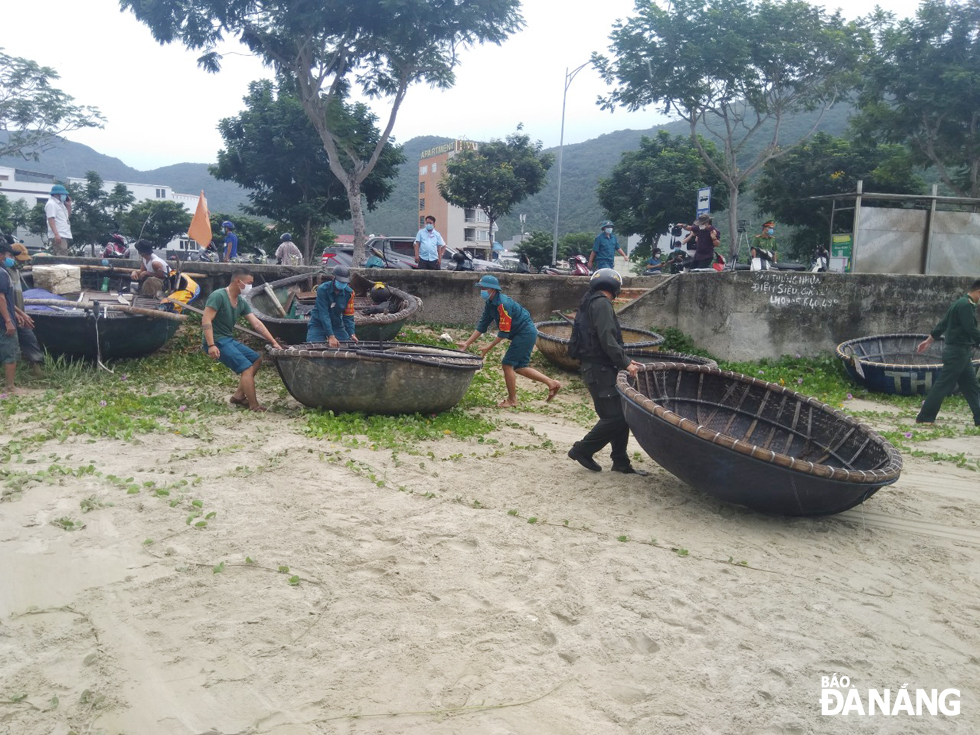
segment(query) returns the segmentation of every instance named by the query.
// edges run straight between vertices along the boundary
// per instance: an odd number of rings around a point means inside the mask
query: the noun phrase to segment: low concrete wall
[[[924,333],[932,329],[955,298],[963,294],[973,279],[965,277],[873,274],[801,273],[775,271],[755,272],[687,273],[663,278],[662,283],[618,312],[622,323],[640,328],[675,327],[691,336],[698,346],[725,360],[750,360],[798,353],[808,357],[833,350],[840,342],[857,337],[889,333]]]

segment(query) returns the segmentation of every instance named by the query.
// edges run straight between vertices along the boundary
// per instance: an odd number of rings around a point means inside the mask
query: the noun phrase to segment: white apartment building
[[[12,202],[23,199],[31,209],[38,203],[45,204],[49,197],[51,188],[59,178],[54,175],[13,168],[0,166],[0,192]],[[111,192],[118,183],[122,183],[134,196],[137,203],[147,200],[166,200],[178,202],[191,213],[195,211],[199,195],[185,194],[174,192],[171,187],[166,185],[105,181],[103,187],[106,192]],[[43,239],[25,232],[15,233],[29,243]],[[68,183],[83,185],[87,182],[84,178],[68,177]]]

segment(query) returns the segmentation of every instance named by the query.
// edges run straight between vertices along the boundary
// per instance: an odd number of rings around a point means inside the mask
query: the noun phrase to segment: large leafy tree
[[[30,220],[30,209],[22,198],[12,202],[4,195],[0,192],[0,231],[7,234],[12,233],[18,228],[26,226]]]
[[[277,90],[270,80],[251,82],[245,101],[246,109],[236,117],[222,119],[219,128],[226,147],[218,152],[218,164],[209,168],[217,179],[230,180],[250,190],[248,212],[274,221],[289,229],[309,262],[321,235],[331,222],[350,218],[350,207],[344,185],[331,170],[328,158],[317,132],[307,117],[300,100],[282,83]],[[369,211],[390,195],[399,166],[404,160],[399,148],[390,141],[383,147],[376,166],[361,186]],[[360,130],[364,147],[357,153],[365,157],[369,156],[381,134],[375,124],[376,118],[364,104],[342,105],[338,110],[347,120],[337,120],[335,125]]]
[[[438,185],[440,193],[446,201],[460,207],[481,209],[488,217],[491,234],[497,220],[510,212],[515,205],[536,193],[543,187],[548,170],[554,162],[553,154],[541,152],[541,141],[534,142],[519,129],[504,140],[495,140],[482,144],[475,150],[463,150],[447,162],[444,175]]]
[[[327,154],[332,172],[344,185],[349,201],[355,238],[355,262],[364,259],[366,238],[361,188],[381,156],[410,85],[421,82],[446,90],[455,83],[454,70],[463,47],[486,42],[499,44],[523,25],[517,0],[317,0],[196,0],[192,3],[167,0],[119,0],[122,8],[132,10],[162,44],[178,40],[189,48],[204,51],[199,63],[210,72],[221,68],[216,45],[228,37],[237,37],[243,44],[295,84],[300,101]],[[374,128],[365,131],[347,125],[343,110],[344,98],[354,85],[368,98],[386,98],[389,102],[388,118],[373,147],[368,142]]]
[[[820,132],[782,157],[768,161],[754,185],[757,207],[784,224],[798,228],[787,251],[790,256],[797,257],[811,254],[817,244],[829,242],[831,207],[829,202],[812,201],[809,197],[855,191],[857,180],[864,180],[864,190],[885,193],[920,193],[925,185],[916,173],[910,151],[902,145],[859,141],[836,137]],[[853,226],[853,210],[846,209],[834,214],[834,229],[838,232],[848,232]]]
[[[122,216],[122,225],[123,233],[130,237],[148,239],[158,248],[165,246],[175,235],[186,234],[192,218],[191,213],[179,203],[171,200],[151,200],[140,201]]]
[[[827,110],[854,84],[853,69],[867,44],[866,35],[857,24],[845,22],[839,12],[831,15],[801,0],[675,0],[664,9],[651,0],[637,0],[635,17],[613,27],[609,58],[596,54],[592,60],[614,89],[602,102],[607,107],[621,106],[633,110],[656,104],[689,123],[692,139],[706,165],[728,186],[730,251],[735,251],[740,187],[768,161],[787,152],[795,144],[781,139],[782,121],[790,114],[805,110]],[[718,142],[720,159],[715,158],[696,133]],[[812,128],[801,140],[816,130],[822,114]]]
[[[110,191],[106,191],[104,180],[96,171],[88,171],[84,185],[68,184],[68,189],[72,199],[71,228],[73,237],[73,243],[77,245],[100,245],[104,243],[108,234],[119,229],[121,220],[125,212],[135,201],[135,197],[124,184],[119,183]]]
[[[55,70],[27,59],[8,55],[0,49],[0,133],[0,157],[20,156],[28,160],[38,160],[40,154],[54,145],[59,136],[78,129],[103,126],[104,118],[95,107],[77,105],[73,97],[51,85],[60,77]]]
[[[895,22],[893,15],[878,11],[867,20],[875,33],[877,52],[864,70],[859,104],[862,110],[856,126],[871,138],[883,137],[886,141],[909,144],[919,165],[933,166],[950,190],[961,196],[980,197],[980,3],[975,1],[923,0],[914,17]]]
[[[619,232],[641,235],[639,256],[648,256],[653,243],[668,230],[671,223],[689,219],[694,208],[699,187],[711,186],[716,209],[723,210],[728,193],[727,185],[701,155],[700,150],[704,149],[715,163],[720,163],[720,157],[712,141],[700,141],[697,146],[686,136],[672,136],[662,129],[654,138],[643,136],[638,150],[624,152],[608,178],[600,179],[597,189],[598,199]]]
[[[517,246],[517,252],[528,257],[530,263],[536,270],[552,263],[552,258],[554,242],[550,234],[540,231],[534,231]],[[566,257],[567,251],[562,243],[559,243],[559,259]]]

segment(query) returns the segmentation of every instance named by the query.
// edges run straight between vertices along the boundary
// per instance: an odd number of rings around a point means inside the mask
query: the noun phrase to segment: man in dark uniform
[[[350,277],[350,268],[339,264],[332,269],[332,280],[324,282],[317,288],[315,304],[311,312],[306,338],[307,342],[327,342],[330,347],[335,348],[339,347],[341,341],[357,341],[354,318],[355,312],[353,291],[349,285]]]
[[[612,471],[629,474],[646,475],[644,471],[632,467],[627,451],[629,429],[615,385],[619,370],[625,369],[635,376],[640,365],[625,354],[620,327],[612,302],[621,290],[622,278],[618,272],[609,268],[597,270],[590,280],[590,292],[582,299],[577,312],[568,350],[570,356],[580,359],[582,376],[591,394],[599,420],[583,439],[575,443],[567,455],[591,471],[601,471],[601,467],[592,456],[607,445],[611,445]]]
[[[980,329],[977,324],[976,309],[980,296],[980,280],[974,280],[967,293],[952,304],[943,318],[932,331],[929,337],[918,345],[917,352],[922,353],[938,338],[945,335],[944,346],[942,354],[943,366],[939,378],[930,390],[916,419],[916,423],[930,425],[934,422],[944,400],[958,384],[972,411],[974,424],[980,428],[980,383],[971,362],[973,347],[980,344]]]

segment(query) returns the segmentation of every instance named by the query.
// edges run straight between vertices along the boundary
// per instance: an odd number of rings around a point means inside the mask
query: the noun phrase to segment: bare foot
[[[256,412],[266,412],[268,409],[265,407],[260,405],[257,405],[253,406],[249,406],[249,410]]]
[[[245,397],[237,398],[234,394],[229,400],[229,402],[235,405],[242,406],[248,406],[248,402]]]
[[[497,408],[501,408],[515,407],[518,405],[516,400],[512,400],[508,398],[504,400],[497,404]]]
[[[562,386],[559,381],[554,381],[553,385],[549,388],[549,393],[546,399],[546,402],[551,402],[553,398],[557,395],[560,390]]]
[[[29,392],[26,389],[18,387],[8,387],[3,390],[4,393],[9,396],[18,396],[25,395]]]

